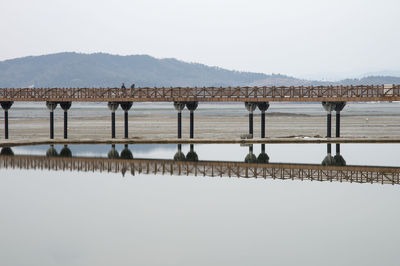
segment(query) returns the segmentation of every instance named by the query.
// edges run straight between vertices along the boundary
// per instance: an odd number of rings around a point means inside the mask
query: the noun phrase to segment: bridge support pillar
[[[336,102],[335,108],[336,114],[336,136],[337,138],[340,137],[340,112],[342,111],[346,104],[346,102]]]
[[[340,112],[342,111],[346,104],[346,102],[336,102],[335,110],[336,112],[336,138],[339,138],[340,136],[340,119],[341,121]],[[345,162],[344,160],[340,155],[340,144],[336,144],[336,151],[337,155],[335,157],[339,164],[343,165],[343,161],[345,166]]]
[[[108,107],[111,112],[111,134],[112,138],[115,138],[115,120],[115,112],[118,108],[119,104],[118,102],[108,102]]]
[[[340,137],[340,111],[337,111],[336,114],[336,137]]]
[[[47,107],[50,111],[50,139],[54,139],[54,111],[56,108],[58,103],[57,102],[47,101],[46,104]]]
[[[181,139],[182,137],[182,111],[185,107],[185,103],[183,102],[174,102],[174,109],[178,111],[177,116],[177,135],[178,139]]]
[[[261,112],[261,138],[265,138],[265,112],[269,107],[269,102],[260,102],[256,104]]]
[[[68,111],[70,108],[72,104],[71,102],[60,102],[60,106],[64,111],[64,139],[67,139],[68,137]]]
[[[129,134],[128,129],[129,128],[128,121],[128,112],[131,108],[133,104],[133,102],[121,102],[120,104],[122,109],[124,110],[124,138],[127,139]]]
[[[9,134],[8,117],[8,111],[11,107],[13,104],[13,102],[12,101],[8,101],[6,102],[2,102],[0,103],[2,108],[3,108],[4,112],[4,125],[5,135],[5,139],[7,139],[9,138]]]
[[[252,139],[253,137],[253,112],[256,108],[257,107],[257,103],[251,102],[245,102],[245,106],[249,113],[249,136],[250,134]]]
[[[330,138],[331,138],[331,124],[332,116],[330,110],[327,115],[327,137]]]
[[[190,112],[190,137],[191,139],[194,138],[194,112],[197,108],[198,107],[198,103],[197,101],[194,101],[190,102],[186,102],[186,106]]]
[[[332,117],[331,112],[335,109],[336,105],[336,102],[322,102],[323,109],[324,108],[327,112],[327,132],[326,136],[327,138],[331,138],[331,125]]]

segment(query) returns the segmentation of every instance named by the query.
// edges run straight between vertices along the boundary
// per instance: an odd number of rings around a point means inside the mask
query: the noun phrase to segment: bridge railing
[[[145,101],[200,100],[240,101],[243,100],[280,100],[291,99],[304,100],[328,98],[354,99],[381,98],[387,98],[400,97],[400,85],[395,85],[390,88],[385,88],[383,85],[377,86],[310,86],[270,87],[184,87],[162,88],[99,88],[4,88],[0,89],[0,101],[44,101],[48,100],[73,101],[103,101],[128,100]]]

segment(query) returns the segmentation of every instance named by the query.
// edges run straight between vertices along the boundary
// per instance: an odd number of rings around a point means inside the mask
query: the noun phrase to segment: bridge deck
[[[127,101],[138,102],[161,102],[184,101],[219,102],[243,102],[247,101],[256,102],[270,101],[289,102],[310,102],[333,101],[400,101],[400,85],[395,85],[388,87],[382,86],[323,86],[261,87],[203,87],[205,88],[189,87],[157,88],[4,88],[0,89],[0,101],[70,101],[93,102]]]

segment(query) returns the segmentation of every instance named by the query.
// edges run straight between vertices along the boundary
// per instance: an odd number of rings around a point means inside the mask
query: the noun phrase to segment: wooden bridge
[[[118,159],[75,157],[54,157],[19,155],[10,156],[4,155],[0,157],[0,169],[22,169],[43,170],[66,171],[119,173],[123,175],[129,171],[132,175],[148,174],[158,175],[200,176],[217,177],[256,178],[270,179],[319,181],[361,183],[372,183],[400,185],[400,167],[350,166],[327,166],[311,164],[255,163],[211,161],[199,161],[195,162],[153,159]]]
[[[302,86],[280,87],[202,87],[204,88],[190,87],[156,88],[0,88],[0,102],[9,101],[39,101],[72,102],[76,101],[85,102],[159,102],[186,101],[215,102],[257,102],[274,101],[305,102],[338,101],[400,101],[400,85],[381,85],[379,86]]]

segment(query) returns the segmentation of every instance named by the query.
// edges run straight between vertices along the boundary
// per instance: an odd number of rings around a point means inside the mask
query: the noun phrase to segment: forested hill
[[[391,83],[400,84],[400,77],[392,77],[378,76],[359,79],[349,79],[337,82],[325,82],[304,80],[284,75],[276,74],[270,75],[259,73],[233,71],[196,63],[188,63],[174,59],[159,59],[146,55],[119,56],[101,53],[91,54],[69,53],[60,53],[47,55],[24,57],[0,62],[0,87],[27,87],[31,86],[38,87],[115,87],[120,86],[123,82],[128,86],[133,83],[140,87],[147,86],[151,87],[190,86],[244,86],[248,85],[261,86],[323,85],[334,84],[353,85],[362,84],[378,84]]]
[[[0,62],[0,87],[22,87],[26,86],[45,87],[113,87],[120,86],[122,82],[129,84],[134,83],[139,86],[208,86],[247,85],[258,80],[267,79],[271,76],[265,74],[233,71],[215,67],[210,67],[202,64],[181,62],[175,59],[158,59],[145,55],[119,56],[100,53],[94,54],[61,53],[48,55],[19,58]]]

